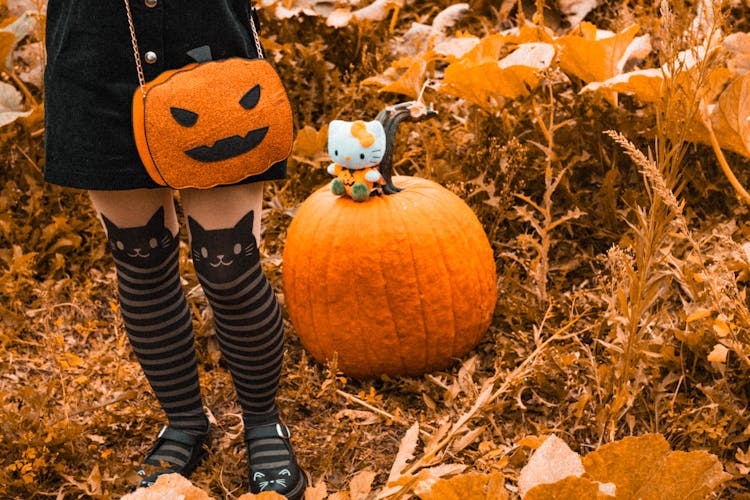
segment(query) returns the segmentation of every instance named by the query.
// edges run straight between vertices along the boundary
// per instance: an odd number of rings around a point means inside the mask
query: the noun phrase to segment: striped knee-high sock
[[[163,224],[163,209],[159,209],[146,226],[121,229],[104,217],[116,267],[121,311],[129,341],[146,377],[167,417],[170,426],[198,436],[208,429],[208,421],[203,409],[199,383],[190,310],[181,287],[179,268],[179,239],[173,236]],[[148,462],[157,465],[162,461],[181,466],[189,459],[189,449],[169,440],[150,456]]]
[[[188,218],[191,234],[191,248],[196,271],[214,315],[215,329],[221,350],[232,377],[243,415],[246,429],[278,421],[278,409],[275,401],[282,365],[284,342],[282,314],[274,292],[262,270],[258,248],[252,232],[253,211],[251,211],[232,228],[207,231],[191,217]],[[254,450],[250,442],[250,465],[270,464],[275,467],[291,458],[283,439],[258,440],[263,449]]]
[[[281,311],[274,293],[258,263],[237,278],[227,283],[218,283],[201,273],[197,273],[213,312],[215,329],[221,350],[232,377],[243,413],[251,419],[254,415],[260,417],[270,413],[277,414],[275,398],[279,382],[283,352],[283,328]]]

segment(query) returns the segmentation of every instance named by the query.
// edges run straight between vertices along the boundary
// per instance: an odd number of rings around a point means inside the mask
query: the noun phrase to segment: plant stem
[[[32,107],[37,107],[38,103],[31,92],[26,84],[16,75],[14,71],[10,70],[6,70],[6,74],[9,76],[24,95],[25,99],[30,103]]]
[[[730,167],[723,153],[722,149],[714,132],[711,124],[705,113],[701,113],[701,119],[709,134],[712,148],[722,169],[722,170],[742,201],[747,204],[750,204],[750,195],[740,183]],[[705,108],[705,103],[703,107]]]

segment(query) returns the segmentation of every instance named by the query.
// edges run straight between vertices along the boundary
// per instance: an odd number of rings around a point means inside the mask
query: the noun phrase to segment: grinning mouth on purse
[[[208,163],[226,160],[241,155],[250,151],[259,145],[265,137],[268,131],[268,127],[264,127],[252,130],[244,136],[236,135],[218,140],[211,146],[200,146],[184,151],[188,156],[195,160]]]

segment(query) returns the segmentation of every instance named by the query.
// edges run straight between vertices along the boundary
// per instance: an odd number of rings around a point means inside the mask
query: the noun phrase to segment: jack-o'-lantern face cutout
[[[258,146],[267,135],[268,126],[251,130],[243,135],[234,135],[220,139],[211,145],[203,145],[184,151],[188,156],[200,162],[215,162],[229,159],[248,152]],[[199,119],[199,113],[178,107],[171,107],[170,111],[175,121],[184,127],[194,127]],[[253,110],[258,104],[261,97],[261,86],[257,84],[239,100],[239,105],[246,110]]]
[[[138,91],[134,97],[134,125],[138,147],[147,168],[155,170],[172,187],[205,187],[236,182],[249,175],[262,172],[271,165],[287,158],[291,151],[293,139],[293,125],[291,107],[282,84],[273,68],[264,60],[229,59],[224,61],[206,63],[189,70],[177,70],[161,76],[148,84],[147,94],[142,107],[143,139],[138,139]],[[255,170],[248,173],[248,165],[253,165]],[[204,181],[208,175],[214,180]]]

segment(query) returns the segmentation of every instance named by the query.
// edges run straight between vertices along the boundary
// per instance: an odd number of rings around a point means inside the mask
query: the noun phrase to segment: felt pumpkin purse
[[[261,174],[275,164],[287,159],[292,150],[294,130],[291,105],[282,82],[272,65],[264,58],[253,16],[249,19],[259,59],[234,58],[190,64],[178,69],[165,71],[149,82],[145,81],[129,0],[125,1],[139,82],[132,103],[132,117],[135,140],[139,155],[150,177],[158,184],[176,189],[191,188],[205,188],[236,183],[250,176]]]

